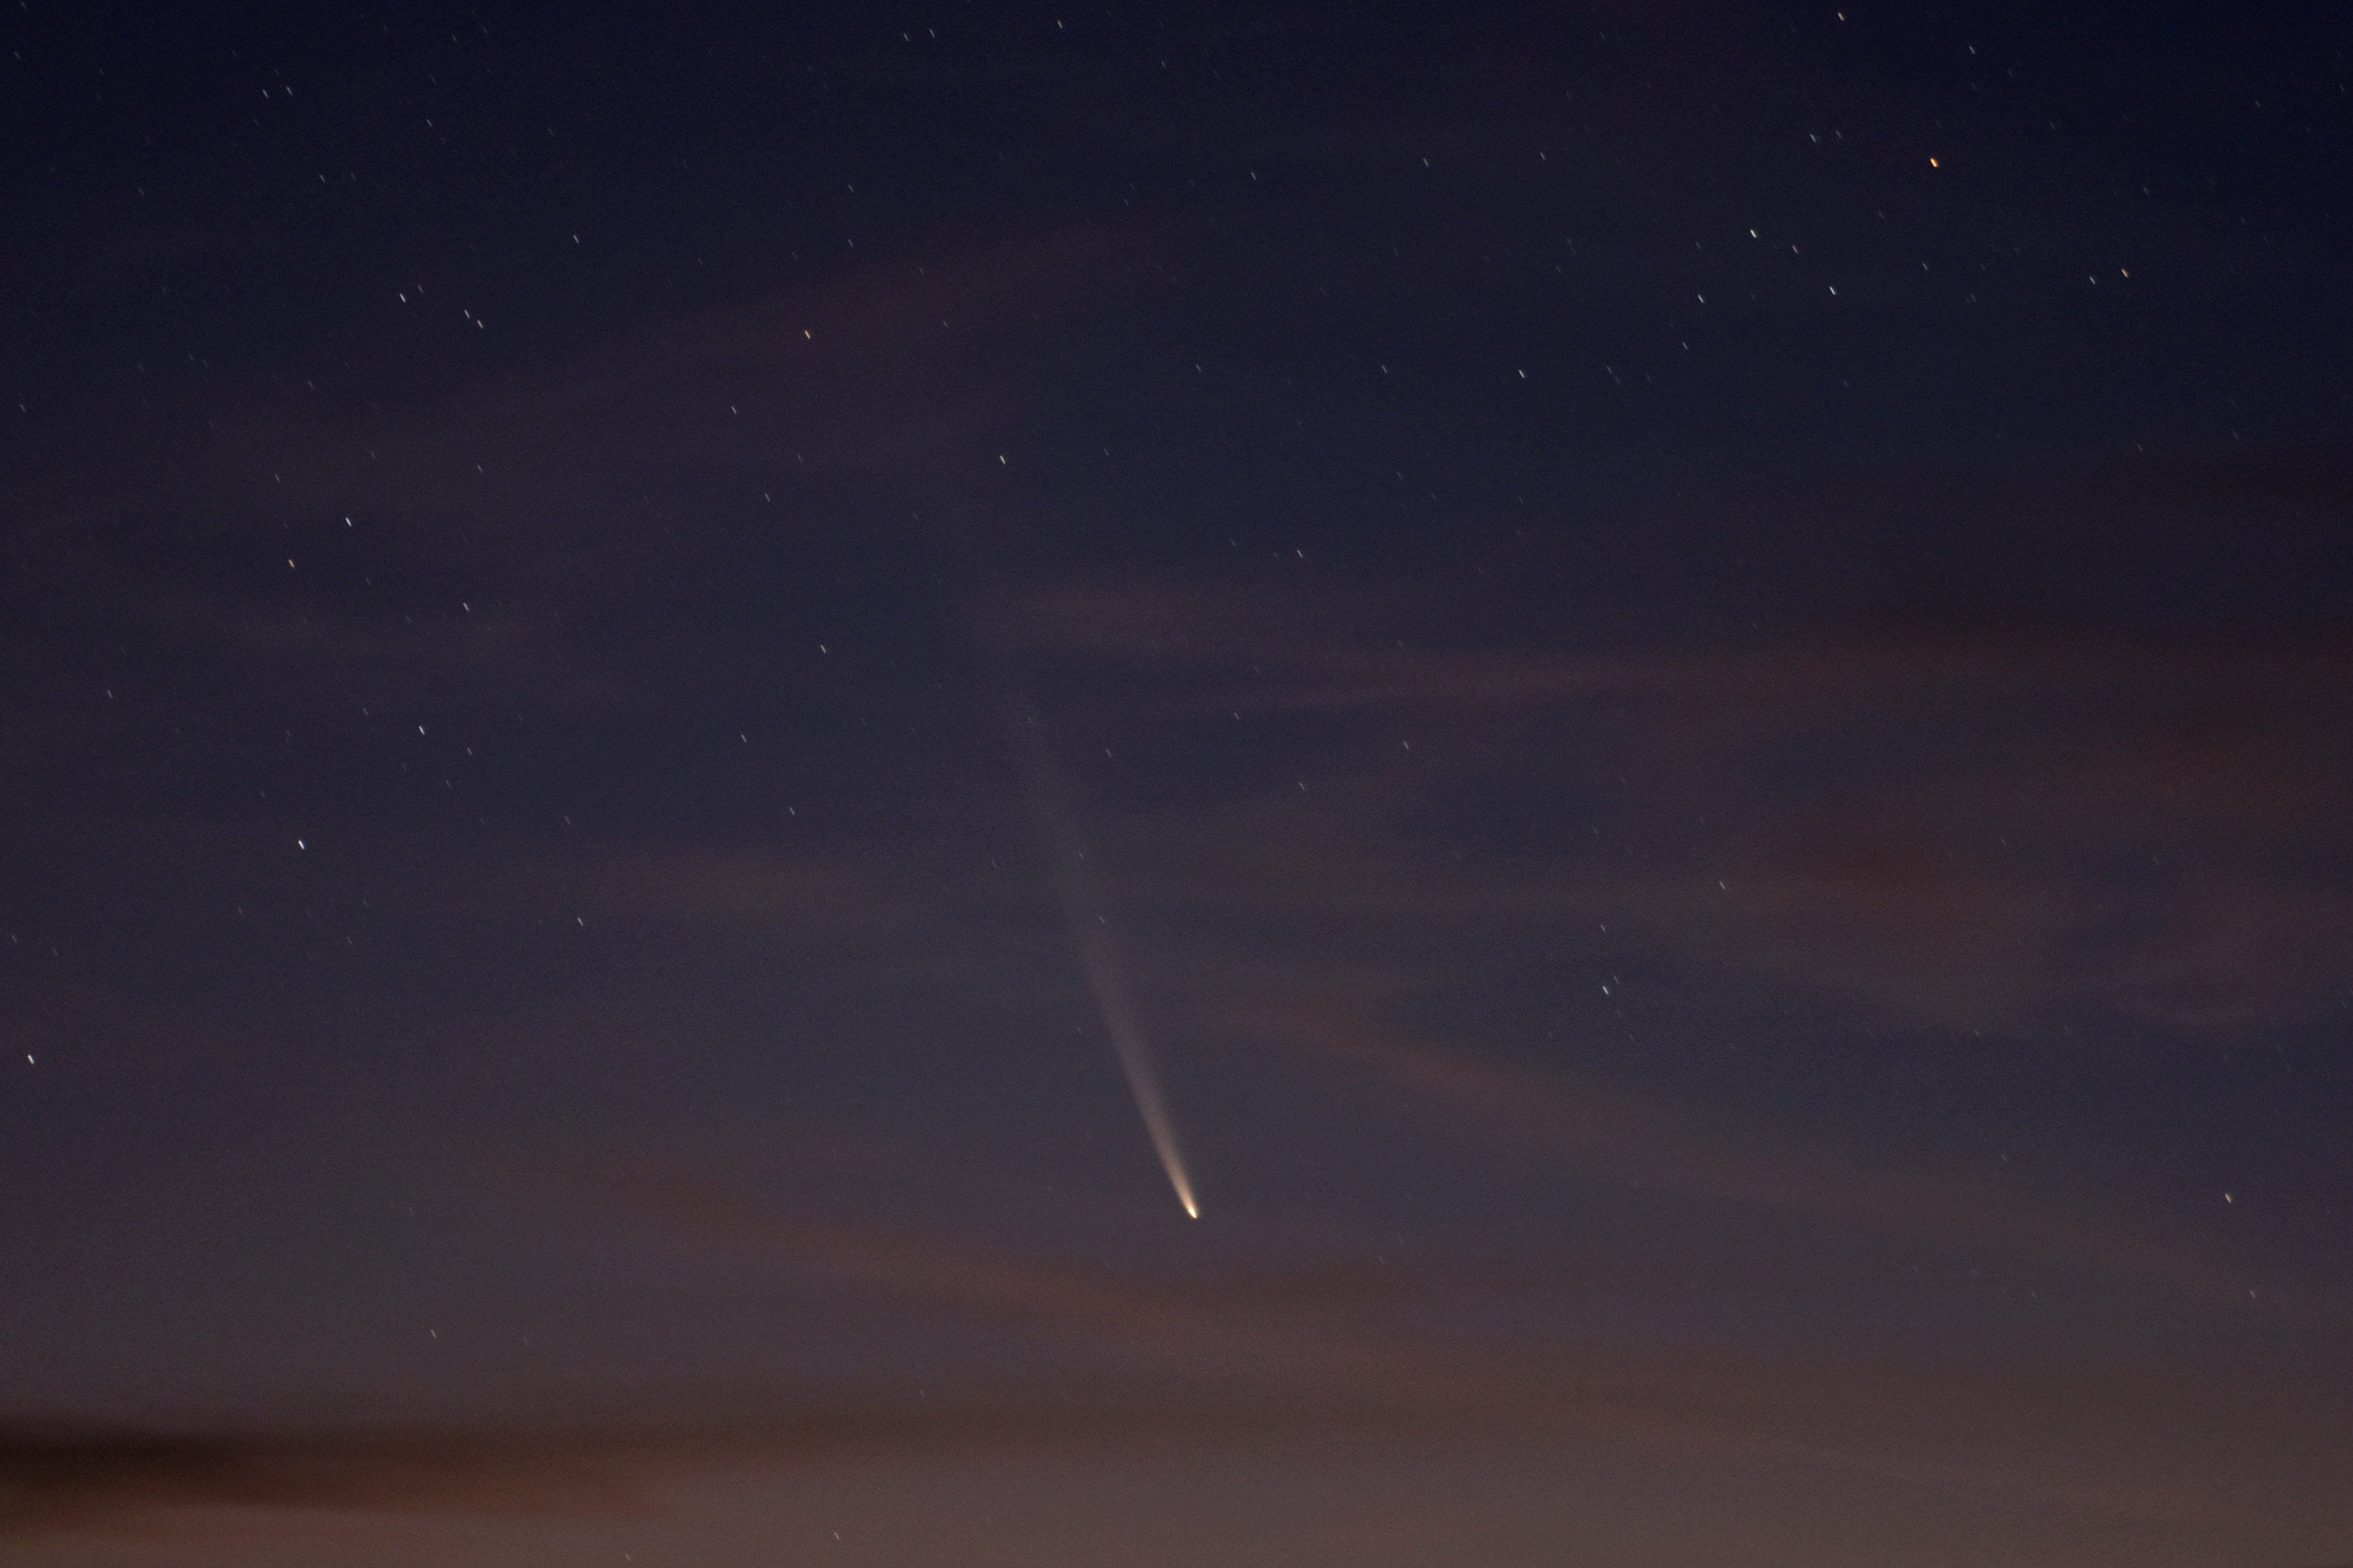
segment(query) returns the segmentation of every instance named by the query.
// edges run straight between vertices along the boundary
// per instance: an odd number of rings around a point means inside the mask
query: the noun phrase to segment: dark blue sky
[[[524,11],[19,9],[6,17],[0,329],[0,1552],[27,1563],[737,1562],[2323,1563],[2347,1553],[2353,901],[2348,221],[2353,32],[2295,10],[1725,4],[1646,6],[1031,8]],[[1202,1217],[1178,1208],[1112,1036],[1129,1009]]]

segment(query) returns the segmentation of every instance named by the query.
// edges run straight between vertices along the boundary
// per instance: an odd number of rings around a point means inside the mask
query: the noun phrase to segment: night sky
[[[1717,0],[1397,7],[1300,0],[1186,6],[111,7],[24,0],[0,30],[0,1561],[34,1565],[1506,1565],[2320,1568],[2353,1547],[2353,27],[2340,8]]]

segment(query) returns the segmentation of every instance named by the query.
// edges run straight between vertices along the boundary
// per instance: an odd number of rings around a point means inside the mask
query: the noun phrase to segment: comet
[[[1010,742],[1021,771],[1028,808],[1041,853],[1048,859],[1075,951],[1137,1109],[1175,1194],[1188,1217],[1200,1216],[1140,1011],[1126,981],[1125,967],[1094,884],[1092,868],[1045,737],[1035,714],[1017,683],[1008,678],[1006,708]]]

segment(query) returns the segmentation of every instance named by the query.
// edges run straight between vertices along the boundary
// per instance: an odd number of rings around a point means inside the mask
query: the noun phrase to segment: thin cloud
[[[1166,718],[1212,714],[1324,737],[1294,769],[1303,800],[1279,791],[1129,835],[1141,845],[1181,839],[1186,861],[1231,860],[1227,874],[1168,892],[1239,908],[1411,922],[1416,906],[1451,922],[1593,921],[1727,967],[1851,1000],[1910,1025],[2032,1034],[2092,1020],[2112,1034],[2148,1025],[2203,1037],[2311,1016],[2336,1004],[2353,912],[2340,873],[2353,862],[2353,779],[2340,743],[2348,670],[2344,649],[2321,644],[2252,649],[1992,637],[1884,637],[1649,657],[1420,649],[1371,633],[1394,613],[1376,605],[1198,589],[1077,584],[1039,593],[1006,614],[1007,634],[1044,656],[1156,668]],[[1468,834],[1538,829],[1535,847],[1515,839],[1477,870],[1417,864],[1404,854],[1410,824],[1459,820]],[[1589,823],[1589,844],[1556,829],[1560,816]],[[1286,827],[1272,850],[1254,812]],[[1315,863],[1275,867],[1274,852]]]
[[[1511,1067],[1386,1034],[1335,1008],[1262,1006],[1234,1017],[1230,1026],[1244,1035],[1407,1091],[1409,1104],[1499,1148],[1540,1151],[1588,1173],[1629,1180],[1690,1198],[1949,1246],[1993,1246],[2068,1268],[2115,1274],[2210,1302],[2243,1302],[2248,1289],[2244,1274],[2194,1247],[2163,1238],[2120,1215],[2102,1214],[2037,1190],[1996,1194],[1975,1183],[1870,1167],[1820,1154],[1762,1147],[1667,1105],[1580,1086],[1565,1075]],[[2304,1316],[2316,1305],[2306,1300],[2289,1307]]]
[[[934,1452],[1071,1450],[1103,1443],[1257,1436],[1331,1427],[1337,1413],[1224,1394],[1152,1393],[942,1390],[790,1400],[784,1413],[730,1418],[223,1430],[0,1426],[0,1541],[44,1535],[118,1535],[187,1531],[196,1510],[245,1510],[420,1514],[603,1513],[649,1507],[661,1481],[684,1470],[760,1463],[825,1467]]]
[[[1346,1261],[1159,1271],[1080,1265],[863,1223],[778,1215],[723,1181],[648,1163],[607,1161],[543,1173],[571,1198],[676,1246],[913,1311],[937,1333],[975,1322],[1020,1321],[1079,1348],[1131,1352],[1116,1363],[1089,1355],[1053,1373],[989,1382],[916,1378],[670,1400],[666,1411],[470,1422],[99,1428],[21,1422],[0,1428],[0,1539],[203,1536],[223,1510],[421,1516],[607,1513],[661,1507],[669,1485],[713,1469],[887,1464],[922,1457],[1073,1456],[1372,1437],[1437,1441],[1500,1436],[1773,1458],[1994,1498],[2043,1500],[2119,1518],[2206,1521],[2243,1512],[2261,1483],[2215,1476],[2167,1450],[2124,1464],[2069,1450],[2070,1436],[2136,1422],[2169,1431],[2193,1408],[2201,1432],[2273,1430],[2283,1411],[2305,1412],[2309,1434],[2337,1430],[2343,1414],[2261,1372],[2218,1380],[2167,1368],[1931,1366],[1839,1356],[1630,1349],[1560,1337],[1521,1346],[1464,1341],[1450,1315],[1420,1326],[1407,1307],[1444,1295],[1546,1288],[1540,1270],[1427,1260],[1409,1269]],[[1664,1168],[1686,1161],[1703,1187],[1773,1176],[1763,1163],[1695,1159],[1635,1108],[1586,1105],[1584,1142]],[[1481,1081],[1461,1063],[1423,1061],[1412,1069],[1472,1086],[1455,1094],[1530,1098],[1528,1083]],[[1859,1211],[1918,1218],[1919,1202],[1882,1192]],[[1917,1411],[1941,1412],[1934,1444],[1918,1437]],[[1532,1125],[1564,1109],[1536,1094]]]
[[[222,1511],[388,1516],[597,1515],[659,1509],[667,1486],[703,1471],[778,1467],[814,1470],[964,1454],[1070,1456],[1375,1437],[1439,1440],[1515,1436],[1728,1456],[1774,1457],[1987,1497],[2054,1502],[2119,1519],[2210,1522],[2264,1504],[2263,1487],[2158,1454],[2129,1466],[2021,1458],[2014,1429],[2024,1420],[2055,1449],[2071,1426],[2099,1420],[2170,1420],[2178,1404],[2234,1426],[2313,1402],[2270,1384],[2225,1389],[2197,1379],[1969,1373],[1830,1362],[1546,1354],[1493,1363],[1477,1384],[1451,1397],[1369,1379],[1358,1389],[1305,1389],[1230,1378],[1165,1382],[1061,1377],[1048,1385],[839,1391],[769,1400],[765,1413],[704,1417],[466,1424],[215,1428],[0,1426],[0,1540],[201,1537],[226,1525]],[[1926,1452],[1896,1435],[1926,1406],[1946,1413],[1940,1452]]]

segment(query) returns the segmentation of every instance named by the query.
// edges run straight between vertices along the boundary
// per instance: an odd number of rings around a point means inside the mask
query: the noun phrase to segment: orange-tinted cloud
[[[1190,669],[1193,708],[1281,732],[1295,716],[1350,723],[1363,739],[1314,765],[1328,789],[1304,802],[1270,791],[1263,807],[1285,830],[1232,858],[1208,894],[1229,908],[1259,898],[1292,915],[1461,918],[1617,931],[1793,987],[1845,996],[1905,1024],[2033,1036],[2087,1022],[2112,1033],[2144,1026],[2209,1035],[2309,1016],[2337,1003],[2353,911],[2337,870],[2353,860],[2353,778],[2339,744],[2353,661],[2331,645],[2243,648],[1978,636],[1883,636],[1643,657],[1418,648],[1379,635],[1381,605],[1250,593],[1081,584],[1040,592],[1006,615],[1009,634],[1043,656]],[[1401,825],[1483,815],[1495,795],[1590,824],[1590,844],[1550,831],[1547,849],[1498,855],[1475,877],[1414,862]],[[1191,833],[1184,853],[1198,864],[1251,825],[1233,811],[1223,822],[1154,823],[1155,837]],[[1324,861],[1313,874],[1267,858],[1312,851]]]
[[[1272,1044],[1387,1088],[1404,1090],[1409,1107],[1503,1152],[1540,1153],[1584,1173],[1717,1205],[1822,1222],[1854,1232],[1898,1236],[1941,1247],[1993,1247],[2071,1268],[2111,1274],[2211,1302],[2242,1303],[2250,1291],[2245,1273],[2181,1237],[2163,1236],[2142,1222],[2045,1191],[1862,1164],[1780,1140],[1773,1145],[1673,1106],[1582,1086],[1567,1075],[1502,1064],[1383,1032],[1337,1007],[1269,1005],[1237,1014],[1230,1026],[1249,1039]],[[2274,1288],[2273,1310],[2320,1311],[2318,1301],[2295,1300]]]

